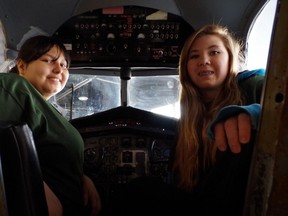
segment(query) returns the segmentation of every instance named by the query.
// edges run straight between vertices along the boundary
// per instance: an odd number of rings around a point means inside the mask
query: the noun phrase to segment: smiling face
[[[41,56],[36,60],[29,63],[26,63],[20,59],[17,63],[17,67],[19,72],[19,75],[25,78],[41,93],[43,97],[47,100],[54,95],[61,91],[65,86],[69,76],[69,72],[67,66],[67,62],[63,54],[64,53],[59,53],[60,51],[57,46],[53,46],[48,52]]]
[[[216,96],[220,90],[227,76],[229,69],[229,54],[222,41],[218,36],[214,35],[205,35],[196,39],[192,45],[190,49],[189,56],[187,64],[187,68],[189,76],[194,84],[199,88],[203,96],[207,95],[210,99]]]

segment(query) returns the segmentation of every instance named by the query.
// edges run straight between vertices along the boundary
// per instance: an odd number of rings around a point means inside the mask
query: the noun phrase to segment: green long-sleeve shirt
[[[32,131],[42,171],[43,179],[55,193],[63,205],[64,215],[77,215],[81,207],[82,199],[83,157],[84,143],[80,134],[50,103],[46,101],[36,89],[24,78],[16,74],[4,73],[0,73],[0,121],[21,121],[26,122]]]

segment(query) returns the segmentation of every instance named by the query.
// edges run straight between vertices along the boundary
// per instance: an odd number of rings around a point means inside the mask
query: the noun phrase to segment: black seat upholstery
[[[7,210],[2,208],[2,212],[7,211],[9,216],[48,216],[48,210],[46,202],[42,177],[39,163],[37,153],[35,148],[34,141],[30,128],[25,123],[17,122],[0,122],[0,146],[1,168],[0,172],[1,178],[0,182],[4,183],[0,187],[4,188],[5,193],[1,203],[5,202],[7,206]]]

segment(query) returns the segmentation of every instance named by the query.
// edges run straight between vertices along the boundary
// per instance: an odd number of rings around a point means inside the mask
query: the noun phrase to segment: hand
[[[101,209],[101,200],[97,190],[93,182],[89,177],[84,175],[83,178],[83,192],[84,204],[86,207],[88,204],[91,210],[90,213],[90,216],[94,216],[98,215]]]
[[[222,122],[217,123],[214,127],[215,140],[214,142],[220,151],[225,151],[229,145],[231,151],[234,153],[240,153],[241,151],[241,144],[245,144],[249,143],[251,136],[252,122],[250,116],[246,113],[241,113],[237,116],[235,116],[228,119]]]
[[[49,215],[50,216],[62,216],[63,212],[63,209],[61,203],[57,197],[47,184],[43,181],[45,194],[47,204]]]

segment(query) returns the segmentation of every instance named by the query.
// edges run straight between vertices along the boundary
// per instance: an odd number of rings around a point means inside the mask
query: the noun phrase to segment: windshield
[[[70,74],[68,82],[65,88],[58,94],[52,98],[50,100],[68,120],[89,115],[110,109],[121,105],[121,79],[117,76],[94,75]],[[178,75],[165,75],[161,76],[136,76],[127,81],[127,87],[128,91],[127,100],[127,105],[137,108],[173,117],[178,117],[179,115],[178,101],[179,83]]]

